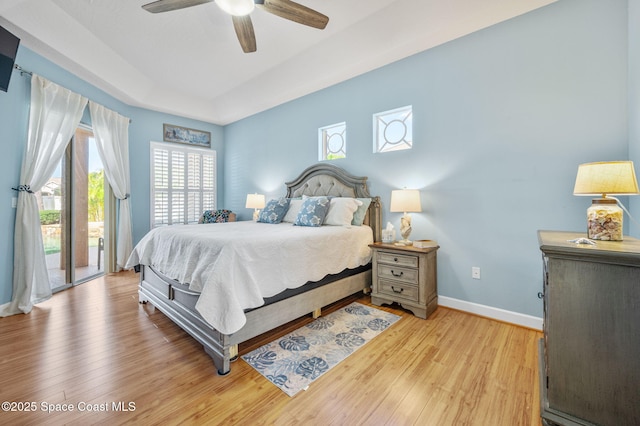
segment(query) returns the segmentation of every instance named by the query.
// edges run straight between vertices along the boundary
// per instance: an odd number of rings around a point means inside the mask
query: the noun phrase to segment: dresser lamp
[[[265,195],[261,194],[253,193],[255,194],[249,194],[247,195],[245,207],[254,209],[253,218],[254,221],[257,221],[260,213],[260,209],[262,209],[265,205]]]
[[[601,196],[592,200],[592,204],[587,210],[587,233],[589,239],[598,240],[621,241],[623,237],[623,211],[624,207],[614,195],[636,195],[640,192],[638,186],[632,161],[614,161],[610,162],[601,162],[587,163],[579,165],[573,193],[579,196]]]
[[[404,213],[401,219],[401,224],[400,233],[403,239],[396,244],[400,245],[412,245],[412,242],[408,238],[412,230],[411,225],[411,216],[407,213],[414,212],[420,212],[422,211],[419,191],[414,189],[403,189],[401,190],[393,190],[391,194],[390,211],[393,212],[402,212]]]

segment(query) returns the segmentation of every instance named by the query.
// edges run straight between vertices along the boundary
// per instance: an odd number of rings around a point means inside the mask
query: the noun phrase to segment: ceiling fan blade
[[[328,17],[314,10],[289,0],[264,0],[263,2],[259,1],[255,5],[261,8],[268,12],[283,18],[308,26],[319,29],[324,29],[329,21]]]
[[[241,46],[244,52],[247,53],[255,52],[257,48],[255,35],[251,19],[249,15],[244,16],[232,16],[233,23],[235,31]]]
[[[153,13],[157,13],[164,12],[186,8],[210,2],[215,0],[158,0],[144,5],[143,4],[142,8],[149,12]]]

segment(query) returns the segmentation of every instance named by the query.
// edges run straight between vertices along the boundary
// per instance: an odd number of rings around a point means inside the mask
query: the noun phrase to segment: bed
[[[308,228],[287,223],[275,224],[255,223],[251,221],[202,225],[188,225],[162,228],[163,239],[153,244],[148,241],[158,239],[155,228],[137,244],[127,266],[140,271],[139,303],[150,303],[204,346],[205,351],[212,359],[220,375],[229,374],[231,361],[237,357],[238,344],[310,313],[319,317],[321,308],[360,291],[368,291],[371,284],[370,250],[362,235],[368,232],[368,241],[380,241],[381,227],[380,197],[372,197],[367,187],[367,178],[354,176],[331,164],[321,163],[307,168],[295,179],[286,183],[286,199],[328,196],[334,202],[351,198],[371,200],[364,213],[363,226],[325,226]],[[298,242],[297,236],[280,243],[271,243],[273,247],[288,246],[297,253],[305,253],[312,257],[312,247],[332,244],[336,252],[352,240],[359,248],[346,250],[355,253],[355,260],[346,260],[347,252],[325,262],[302,258],[300,262],[313,278],[301,283],[294,283],[300,273],[277,265],[270,269],[261,268],[261,260],[274,262],[264,250],[254,249],[276,237],[276,232],[285,235],[289,232],[316,233],[317,242]],[[164,262],[156,261],[167,254],[153,256],[154,250],[161,250],[185,260],[189,252],[195,252],[194,261]],[[254,279],[260,281],[260,300],[246,288],[255,287]],[[193,263],[188,272],[172,268],[181,263]],[[211,241],[199,241],[205,230],[212,232]],[[249,249],[251,266],[242,261]],[[273,280],[270,273],[280,273],[281,280]]]

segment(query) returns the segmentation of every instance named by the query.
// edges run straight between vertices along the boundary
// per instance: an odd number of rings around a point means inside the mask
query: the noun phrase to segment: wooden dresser
[[[629,237],[617,242],[597,241],[595,245],[576,244],[567,241],[587,235],[580,233],[539,231],[538,236],[544,264],[544,337],[540,343],[541,416],[545,425],[640,425],[640,240]]]
[[[396,246],[392,244],[375,243],[370,245],[373,251],[372,278],[372,288],[371,299],[372,303],[379,306],[383,304],[396,302],[405,308],[413,312],[417,317],[425,319],[437,309],[437,260],[436,255],[439,247],[419,248],[411,246]]]

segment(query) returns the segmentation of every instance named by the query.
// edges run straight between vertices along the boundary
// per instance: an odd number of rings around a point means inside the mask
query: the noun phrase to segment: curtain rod
[[[22,76],[27,75],[32,76],[32,72],[26,70],[16,63],[14,65],[14,69],[18,70]]]
[[[14,63],[14,69],[18,70],[20,72],[21,76],[27,75],[31,76],[34,74],[30,71],[28,71],[24,69],[19,65],[16,63]],[[129,119],[129,123],[131,123],[133,119]]]

